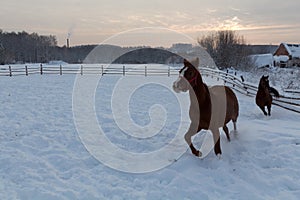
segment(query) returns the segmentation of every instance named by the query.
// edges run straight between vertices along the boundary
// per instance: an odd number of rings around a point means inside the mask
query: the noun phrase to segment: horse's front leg
[[[259,106],[260,108],[263,112],[266,117],[268,114],[265,110],[265,106]]]
[[[192,152],[195,156],[200,157],[202,156],[202,153],[194,147],[193,143],[192,142],[192,136],[193,136],[198,133],[197,127],[193,124],[191,124],[189,129],[187,133],[186,133],[184,137]]]

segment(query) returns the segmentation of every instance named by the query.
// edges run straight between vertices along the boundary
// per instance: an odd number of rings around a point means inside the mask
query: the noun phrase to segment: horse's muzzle
[[[188,88],[186,87],[181,86],[183,85],[183,84],[181,79],[176,80],[173,84],[173,90],[177,93],[184,92],[188,91]]]
[[[177,86],[175,81],[173,84],[173,89],[176,93],[180,93],[180,90]]]

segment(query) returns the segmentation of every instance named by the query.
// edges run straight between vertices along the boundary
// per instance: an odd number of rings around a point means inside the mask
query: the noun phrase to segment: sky
[[[197,39],[213,31],[222,30],[234,30],[245,38],[246,42],[250,44],[272,44],[277,45],[282,42],[300,43],[300,17],[299,13],[300,1],[296,0],[202,0],[150,0],[146,1],[138,0],[50,0],[1,0],[0,13],[0,28],[4,31],[25,31],[30,33],[35,32],[41,35],[56,35],[58,42],[58,46],[66,45],[66,39],[69,38],[71,46],[89,44],[109,43],[124,46],[148,45],[155,46],[169,46],[174,43],[196,43]]]

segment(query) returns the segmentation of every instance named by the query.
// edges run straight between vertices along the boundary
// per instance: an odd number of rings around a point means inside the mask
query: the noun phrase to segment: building
[[[273,55],[274,55],[276,61],[275,64],[277,66],[284,67],[299,66],[300,68],[300,44],[295,44],[281,43]]]
[[[272,54],[256,54],[254,55],[250,55],[249,57],[251,60],[254,66],[258,68],[267,67],[273,67],[274,65],[274,59]]]

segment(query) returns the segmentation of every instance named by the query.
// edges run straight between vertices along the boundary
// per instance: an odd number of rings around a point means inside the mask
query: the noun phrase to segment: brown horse
[[[278,92],[275,88],[269,86],[269,79],[268,81],[269,76],[265,76],[263,75],[260,80],[257,93],[256,96],[256,103],[259,108],[263,111],[264,115],[271,115],[271,108],[273,97],[272,99],[271,93],[273,93],[275,97],[279,97],[280,96]],[[268,110],[268,114],[265,110],[265,106],[266,106]]]
[[[179,72],[179,77],[173,84],[173,88],[176,93],[181,91],[185,92],[189,90],[190,100],[191,102],[189,112],[191,123],[188,131],[185,135],[185,139],[194,155],[199,157],[203,154],[193,146],[191,137],[193,136],[202,129],[211,130],[213,135],[214,143],[214,151],[217,156],[221,155],[222,153],[220,145],[220,137],[219,128],[222,127],[227,137],[228,141],[230,141],[230,139],[227,123],[232,120],[234,125],[234,130],[236,130],[236,122],[238,117],[239,109],[238,101],[233,91],[229,88],[225,86],[215,86],[208,88],[206,84],[203,81],[200,73],[198,70],[199,60],[198,58],[191,62],[184,60],[184,67]]]

